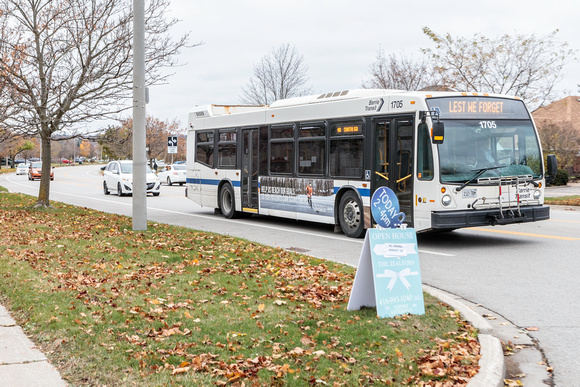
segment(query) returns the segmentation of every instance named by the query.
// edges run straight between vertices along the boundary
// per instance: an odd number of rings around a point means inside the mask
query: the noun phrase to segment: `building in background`
[[[543,149],[545,154],[551,153],[555,153],[558,158],[559,168],[565,169],[569,172],[571,176],[580,176],[580,96],[569,96],[536,110],[532,114],[539,131]]]

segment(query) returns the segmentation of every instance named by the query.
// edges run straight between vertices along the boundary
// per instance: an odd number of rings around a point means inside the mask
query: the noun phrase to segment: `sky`
[[[470,39],[476,32],[493,39],[505,34],[515,34],[544,36],[558,28],[558,39],[577,51],[580,59],[580,0],[527,1],[513,0],[462,1],[456,0],[423,1],[383,0],[171,0],[169,16],[182,20],[173,30],[176,36],[190,31],[190,43],[204,42],[201,46],[183,49],[178,58],[181,66],[167,70],[173,74],[166,85],[151,86],[147,114],[162,120],[178,121],[186,128],[188,112],[196,105],[211,104],[237,104],[241,102],[242,89],[250,80],[254,65],[275,48],[288,43],[304,56],[304,61],[308,66],[309,83],[315,94],[359,88],[379,50],[387,54],[403,54],[419,59],[421,48],[432,48],[433,44],[421,29],[426,26],[437,33]],[[580,95],[580,61],[574,61],[564,69],[564,79],[556,86],[561,95]]]

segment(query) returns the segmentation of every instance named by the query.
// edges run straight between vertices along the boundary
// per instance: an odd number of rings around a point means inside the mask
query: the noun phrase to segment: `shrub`
[[[558,169],[558,170],[554,179],[552,182],[552,185],[557,186],[567,185],[567,184],[569,180],[569,174],[566,170],[562,169]]]

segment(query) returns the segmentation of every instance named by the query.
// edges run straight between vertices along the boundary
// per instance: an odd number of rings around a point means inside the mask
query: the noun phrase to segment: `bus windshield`
[[[445,139],[443,144],[438,145],[441,177],[441,182],[452,183],[463,183],[473,178],[478,174],[482,177],[496,177],[530,175],[534,178],[540,178],[542,174],[540,149],[534,128],[530,120],[462,120],[457,119],[453,120],[444,120],[445,126]]]

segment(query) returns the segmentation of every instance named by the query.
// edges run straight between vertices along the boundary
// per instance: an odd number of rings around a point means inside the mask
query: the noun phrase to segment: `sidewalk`
[[[4,307],[0,304],[0,387],[28,387],[32,386],[47,387],[55,387],[66,386],[58,372],[48,361],[45,355],[39,350],[35,346],[24,333],[22,329],[18,326]]]
[[[545,197],[558,197],[576,195],[580,195],[580,183],[576,182],[577,183],[569,183],[565,186],[547,186],[545,189]]]

